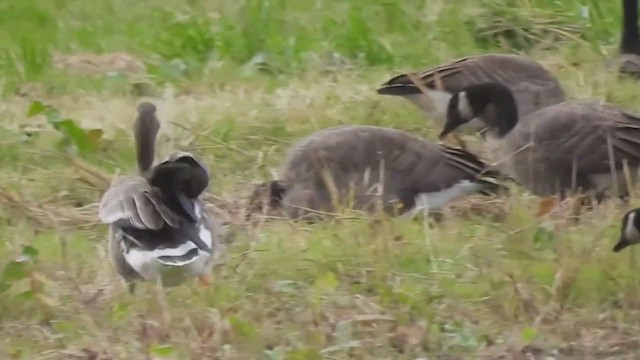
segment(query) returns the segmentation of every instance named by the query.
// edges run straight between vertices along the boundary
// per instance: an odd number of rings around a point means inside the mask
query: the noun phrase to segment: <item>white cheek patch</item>
[[[624,230],[624,234],[627,240],[632,243],[636,243],[640,242],[640,231],[637,230],[634,224],[635,220],[636,212],[632,212],[628,217],[626,227]]]
[[[209,249],[212,249],[213,242],[212,241],[212,235],[210,231],[203,225],[201,225],[203,224],[199,225],[199,230],[198,234],[200,239],[207,245]]]
[[[464,120],[471,119],[474,117],[473,111],[470,105],[468,100],[467,93],[463,91],[458,94],[458,111]]]

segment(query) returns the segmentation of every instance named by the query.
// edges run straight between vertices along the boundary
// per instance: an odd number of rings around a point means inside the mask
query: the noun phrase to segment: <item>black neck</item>
[[[496,118],[499,118],[496,125],[493,127],[497,130],[497,134],[499,137],[503,137],[509,133],[517,124],[518,120],[517,109],[515,105],[515,100],[511,103],[506,103],[494,102],[494,106],[496,107]]]
[[[637,20],[638,16],[638,0],[623,0],[623,24],[622,37],[620,47],[621,53],[636,54],[640,55],[640,37]]]
[[[497,83],[482,83],[484,84],[473,85],[467,88],[466,92],[472,107],[483,119],[489,129],[493,129],[498,137],[502,137],[509,133],[517,124],[518,120],[518,111],[515,99],[510,89],[504,85]]]

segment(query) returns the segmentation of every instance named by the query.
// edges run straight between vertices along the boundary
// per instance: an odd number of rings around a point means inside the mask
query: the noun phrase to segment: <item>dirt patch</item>
[[[53,55],[53,62],[55,67],[66,71],[88,75],[97,75],[112,72],[117,72],[129,74],[145,73],[146,67],[142,62],[131,55],[124,52],[115,52],[113,53],[98,54],[90,53],[64,54],[57,53]]]

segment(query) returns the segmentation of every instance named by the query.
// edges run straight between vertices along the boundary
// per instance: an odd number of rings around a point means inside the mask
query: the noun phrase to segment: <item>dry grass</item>
[[[471,197],[450,206],[440,222],[365,217],[360,214],[340,214],[316,225],[279,219],[277,212],[248,218],[247,201],[258,183],[271,180],[288,145],[300,137],[332,125],[354,123],[396,127],[435,140],[436,131],[413,106],[400,99],[378,97],[373,89],[393,74],[475,53],[501,50],[508,42],[493,41],[495,33],[511,42],[509,27],[520,33],[521,47],[558,75],[570,98],[601,98],[637,112],[637,83],[606,71],[601,53],[612,52],[618,5],[601,3],[603,18],[580,19],[573,4],[542,0],[516,0],[508,10],[493,0],[478,2],[374,3],[362,1],[284,4],[279,2],[194,2],[186,9],[171,0],[163,0],[155,6],[99,0],[90,4],[69,3],[65,9],[31,1],[1,9],[13,34],[38,35],[37,43],[23,37],[5,36],[9,47],[0,64],[6,74],[6,93],[0,103],[0,240],[0,359],[285,359],[633,359],[640,344],[636,248],[615,255],[611,249],[618,235],[620,216],[640,201],[634,197],[629,205],[609,201],[575,220],[571,203],[540,220],[536,216],[537,199],[516,188],[508,198]],[[134,171],[134,157],[130,129],[136,105],[144,99],[156,102],[162,123],[159,147],[160,158],[176,149],[195,152],[212,169],[212,183],[206,198],[211,212],[224,224],[225,236],[212,286],[206,290],[192,284],[166,290],[170,326],[159,325],[165,320],[151,287],[141,286],[139,295],[130,296],[108,262],[105,246],[106,226],[97,223],[97,202],[112,178]],[[79,151],[52,124],[61,119],[25,115],[35,99],[51,105],[80,129],[95,131],[86,151]],[[144,63],[145,73],[127,74],[128,67],[97,60],[101,53],[125,53]],[[476,16],[507,10],[509,16]],[[152,88],[140,92],[140,80]],[[561,34],[549,42],[548,31]],[[477,29],[492,29],[479,37]],[[92,76],[85,76],[87,62]]]

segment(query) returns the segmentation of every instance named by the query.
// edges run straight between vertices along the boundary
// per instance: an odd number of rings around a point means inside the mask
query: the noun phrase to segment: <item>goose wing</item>
[[[159,194],[150,186],[145,178],[138,176],[116,179],[100,200],[99,211],[100,220],[104,223],[111,224],[118,222],[124,222],[129,226],[139,229],[155,230],[159,230],[163,227],[165,223],[173,227],[178,227],[180,223],[180,218],[165,206]]]
[[[534,160],[548,165],[547,170],[556,172],[571,171],[575,168],[579,174],[587,175],[609,173],[611,169],[611,159],[616,169],[621,169],[624,161],[630,166],[638,166],[640,162],[640,118],[610,105],[592,101],[571,101],[531,114],[538,118],[534,123],[526,119],[526,124],[530,131],[519,131],[520,137],[517,142],[524,144],[533,136],[536,147]]]
[[[463,180],[477,180],[485,174],[487,178],[498,174],[487,170],[485,164],[474,155],[460,149],[449,148],[440,146],[399,130],[365,125],[349,125],[321,130],[300,141],[291,147],[284,165],[282,178],[291,183],[313,183],[323,176],[319,168],[325,166],[329,168],[334,181],[345,186],[347,182],[354,178],[369,173],[371,179],[378,179],[381,164],[384,164],[385,187],[391,191],[428,192],[435,192],[452,186]]]
[[[522,117],[542,107],[557,103],[564,100],[564,93],[557,79],[539,63],[525,57],[515,55],[493,54],[487,54],[462,58],[450,63],[431,68],[415,75],[416,79],[429,90],[440,90],[452,93],[457,92],[470,85],[488,82],[497,82],[505,85],[510,88],[518,102],[519,112]],[[421,90],[414,84],[408,74],[401,74],[391,79],[385,83],[377,90],[379,94],[390,95],[403,95],[420,94]]]
[[[441,89],[450,92],[457,92],[470,85],[487,82],[498,82],[513,87],[525,86],[529,83],[545,86],[549,83],[557,84],[555,77],[536,61],[520,56],[514,55],[488,54],[484,55],[466,57],[456,60],[450,63],[437,66],[416,74],[416,78],[425,86],[430,89]],[[411,87],[420,92],[407,74],[401,74],[389,80],[380,87],[379,92],[389,92],[392,88]]]
[[[491,169],[481,160],[477,156],[462,149],[428,143],[424,141],[420,142],[409,142],[402,155],[396,159],[394,167],[398,167],[397,171],[398,177],[397,181],[404,187],[418,193],[427,193],[440,191],[453,186],[463,181],[480,182],[489,183],[493,185],[497,185],[497,178],[503,176],[495,169]]]

